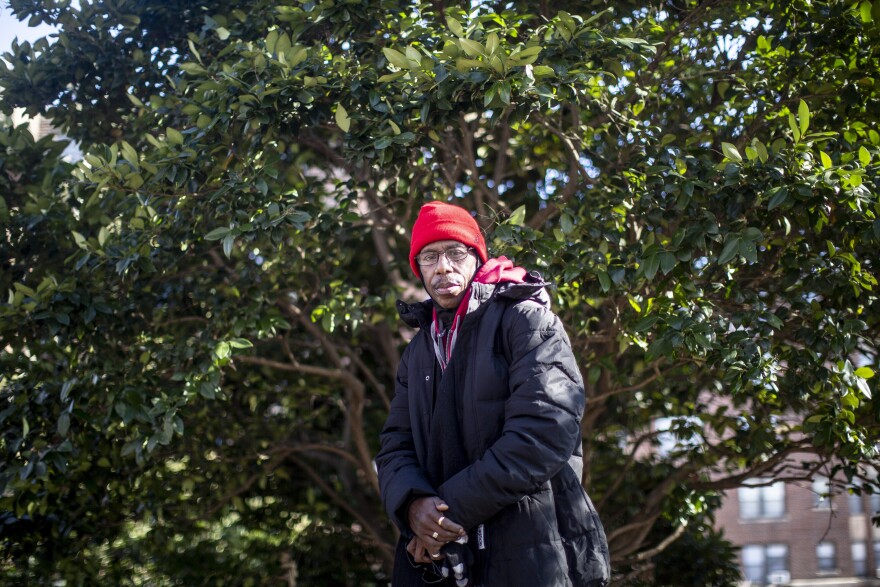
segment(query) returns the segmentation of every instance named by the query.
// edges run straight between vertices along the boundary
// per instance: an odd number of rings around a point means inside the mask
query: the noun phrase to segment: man
[[[431,299],[414,305],[397,302],[403,321],[420,329],[402,355],[389,417],[383,430],[377,462],[381,493],[385,508],[402,533],[396,556],[393,585],[399,587],[437,582],[446,585],[494,587],[606,586],[609,576],[608,550],[603,527],[581,484],[582,460],[580,421],[586,401],[582,382],[568,339],[558,318],[549,308],[549,296],[539,275],[514,266],[507,258],[489,259],[480,229],[467,210],[436,201],[423,206],[412,230],[410,265]]]

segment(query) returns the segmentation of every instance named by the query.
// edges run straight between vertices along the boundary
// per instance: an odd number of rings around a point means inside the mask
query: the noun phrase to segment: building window
[[[831,502],[830,487],[828,479],[824,477],[816,477],[812,483],[812,490],[814,494],[814,508],[819,509],[829,509],[831,506]]]
[[[742,557],[743,569],[746,579],[754,583],[763,584],[777,582],[778,578],[789,575],[788,562],[788,546],[784,544],[769,544],[765,545],[745,545],[742,549]]]
[[[862,492],[861,488],[862,484],[860,479],[853,479],[853,483],[848,492],[848,506],[850,515],[859,515],[864,513]]]
[[[747,480],[744,486],[738,489],[738,498],[741,518],[747,520],[769,518],[782,518],[785,514],[785,486],[783,482],[776,482],[769,485],[760,485],[768,481],[759,479]]]
[[[837,569],[835,550],[835,544],[831,542],[820,542],[816,548],[816,554],[818,570],[823,572],[834,571]]]
[[[866,544],[865,542],[853,542],[851,545],[851,550],[854,572],[857,577],[867,577],[868,575],[867,569]]]

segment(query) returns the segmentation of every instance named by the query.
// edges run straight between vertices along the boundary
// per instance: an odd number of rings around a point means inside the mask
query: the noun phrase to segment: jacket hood
[[[468,300],[468,314],[475,311],[486,302],[495,297],[517,301],[530,300],[543,306],[550,307],[550,298],[545,289],[552,284],[544,280],[540,273],[535,271],[523,274],[521,282],[480,283],[476,281],[471,285],[471,294]],[[432,320],[433,303],[430,298],[424,301],[411,304],[398,299],[396,306],[399,314],[404,323],[411,327],[418,328],[429,328]]]

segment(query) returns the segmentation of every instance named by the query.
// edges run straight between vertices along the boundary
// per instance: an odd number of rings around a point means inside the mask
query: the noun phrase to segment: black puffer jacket
[[[403,321],[421,328],[405,350],[398,372],[395,397],[383,432],[377,462],[381,493],[386,510],[406,538],[411,535],[406,519],[406,505],[416,496],[438,495],[450,505],[448,517],[468,529],[476,561],[473,575],[483,587],[599,587],[607,584],[610,572],[606,538],[596,511],[580,483],[583,466],[580,427],[585,400],[583,385],[567,336],[557,316],[551,310],[541,277],[534,272],[521,284],[472,284],[471,310],[463,320],[451,361],[444,373],[438,368],[430,335],[431,301],[413,305],[397,303]],[[435,408],[444,394],[457,394],[457,433],[466,453],[466,466],[454,474],[431,483],[429,453],[446,424],[438,420]],[[478,549],[477,526],[484,526],[484,549]]]

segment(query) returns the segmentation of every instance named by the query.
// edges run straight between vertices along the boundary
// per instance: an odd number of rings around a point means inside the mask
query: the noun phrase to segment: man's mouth
[[[452,281],[443,281],[435,283],[434,288],[437,293],[444,294],[449,293],[454,290],[460,287],[460,284]]]

